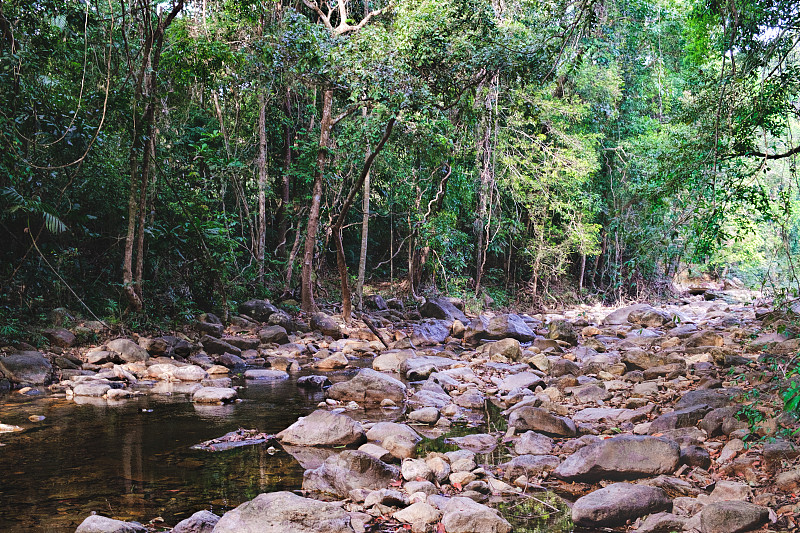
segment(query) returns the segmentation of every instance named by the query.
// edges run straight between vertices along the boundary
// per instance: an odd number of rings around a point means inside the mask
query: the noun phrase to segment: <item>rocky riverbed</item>
[[[619,528],[644,532],[677,531],[719,533],[796,529],[799,479],[794,419],[780,411],[772,390],[800,345],[782,332],[793,330],[792,317],[753,304],[749,293],[735,291],[686,297],[668,305],[639,304],[622,308],[580,307],[564,313],[533,316],[501,313],[467,316],[457,300],[431,299],[418,309],[404,309],[401,303],[372,298],[373,311],[346,326],[330,313],[294,317],[265,300],[246,301],[228,324],[207,313],[189,331],[171,336],[116,338],[99,345],[76,345],[87,327],[45,331],[53,348],[48,353],[10,347],[0,359],[0,387],[15,390],[12,395],[40,393],[75,402],[125,403],[165,394],[202,406],[235,405],[250,387],[285,382],[318,395],[316,410],[288,415],[279,432],[268,434],[258,427],[205,443],[222,455],[240,443],[266,450],[286,450],[304,470],[300,489],[266,492],[220,515],[203,508],[179,523],[164,523],[145,515],[126,521],[100,507],[77,527],[77,532],[165,530],[180,532],[329,532],[396,531],[464,533]],[[0,425],[13,438],[21,427]]]

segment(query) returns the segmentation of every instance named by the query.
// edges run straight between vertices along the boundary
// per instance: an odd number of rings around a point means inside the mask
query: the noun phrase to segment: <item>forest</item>
[[[325,1],[176,0],[159,4],[148,1],[3,0],[0,4],[0,95],[0,320],[8,337],[20,321],[32,321],[58,305],[108,320],[166,324],[204,309],[222,312],[254,296],[292,301],[305,312],[317,309],[317,299],[340,303],[346,316],[362,306],[365,289],[416,299],[423,295],[454,294],[479,309],[487,302],[541,309],[573,301],[620,302],[661,294],[677,274],[727,276],[780,296],[798,288],[798,116],[800,112],[800,12],[790,0],[471,0]]]

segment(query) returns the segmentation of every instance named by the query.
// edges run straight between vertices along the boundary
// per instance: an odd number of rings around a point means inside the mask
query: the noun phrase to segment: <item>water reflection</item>
[[[297,388],[294,378],[280,382],[250,382],[240,392],[241,402],[222,406],[193,404],[180,389],[158,391],[168,394],[142,396],[120,401],[78,397],[74,401],[52,396],[25,397],[14,393],[0,398],[0,422],[22,426],[26,431],[0,435],[0,499],[0,532],[43,530],[71,532],[92,511],[122,519],[146,522],[161,515],[171,525],[203,508],[220,513],[264,492],[300,488],[303,469],[296,459],[278,446],[273,455],[266,451],[271,443],[215,453],[191,450],[191,446],[243,427],[275,434],[312,410],[324,397],[322,392]],[[32,423],[27,417],[44,414],[45,421]]]

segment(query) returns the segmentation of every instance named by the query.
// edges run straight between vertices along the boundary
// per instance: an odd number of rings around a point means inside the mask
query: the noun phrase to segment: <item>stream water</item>
[[[250,446],[217,453],[193,450],[191,446],[242,427],[275,434],[312,410],[324,397],[323,392],[300,389],[292,379],[268,383],[249,382],[240,392],[240,403],[216,406],[194,405],[185,394],[149,395],[121,402],[108,402],[102,399],[78,398],[79,402],[49,395],[29,397],[15,393],[0,397],[0,421],[26,428],[21,432],[0,434],[0,532],[33,531],[71,532],[93,511],[120,519],[146,522],[160,515],[170,526],[198,510],[209,509],[219,514],[263,492],[299,489],[304,468],[279,446],[273,455],[263,446]],[[29,416],[46,416],[42,422],[30,422]],[[334,381],[348,377],[343,373],[331,377]]]
[[[300,489],[304,467],[278,444],[270,451],[266,445],[247,446],[220,452],[193,450],[191,446],[240,428],[253,429],[274,435],[314,409],[324,398],[324,392],[299,388],[294,375],[287,380],[262,383],[250,380],[239,392],[241,402],[217,406],[195,404],[177,388],[168,395],[163,382],[157,386],[161,393],[112,402],[97,398],[66,399],[63,395],[43,394],[28,396],[16,393],[0,396],[0,422],[24,427],[24,432],[0,433],[0,532],[72,532],[92,511],[119,519],[147,522],[159,516],[170,526],[204,508],[220,514],[264,492]],[[516,507],[508,515],[518,532],[571,531],[571,524],[543,509],[515,521]],[[402,414],[399,410],[350,411],[352,417],[368,421],[390,420]],[[334,382],[350,378],[358,369],[326,374]],[[45,416],[41,422],[30,421],[30,417]],[[372,361],[353,361],[360,367]]]

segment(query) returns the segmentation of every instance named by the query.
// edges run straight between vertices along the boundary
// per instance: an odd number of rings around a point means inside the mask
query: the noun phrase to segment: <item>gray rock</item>
[[[663,512],[651,514],[636,531],[639,533],[666,533],[683,531],[685,525],[688,519],[671,513]]]
[[[330,381],[326,376],[318,375],[310,375],[306,376],[303,376],[297,379],[297,386],[306,388],[317,389],[322,389],[326,387],[332,385]]]
[[[515,339],[521,342],[530,342],[535,338],[535,334],[523,319],[515,314],[501,314],[490,319],[486,327],[486,338],[491,339],[499,339],[510,338]]]
[[[119,359],[126,363],[145,361],[149,360],[149,355],[147,351],[132,340],[123,338],[119,338],[111,341],[106,344],[107,350],[118,354]]]
[[[368,453],[356,450],[347,450],[339,454],[330,457],[319,467],[313,470],[308,470],[304,473],[303,490],[328,493],[346,498],[352,489],[368,489],[375,490],[386,487],[401,475],[398,468],[385,463],[377,459]]]
[[[232,388],[212,387],[202,387],[193,394],[193,401],[197,403],[223,403],[232,401],[237,398],[237,394],[236,390]]]
[[[278,309],[266,299],[254,299],[241,303],[238,309],[240,313],[244,314],[260,322],[266,322],[272,314],[278,312]]]
[[[433,319],[427,319],[423,321],[415,323],[412,327],[411,341],[414,346],[433,346],[443,344],[446,340],[450,333],[450,322],[445,320]]]
[[[408,414],[409,420],[427,424],[431,424],[436,423],[440,416],[439,410],[434,407],[427,407],[420,409],[416,410]]]
[[[522,352],[521,346],[518,340],[511,338],[506,338],[495,342],[486,344],[485,352],[490,358],[494,356],[501,356],[515,362],[521,358]]]
[[[490,434],[473,434],[460,437],[449,438],[448,441],[456,444],[461,448],[476,453],[489,453],[497,447],[497,437]]]
[[[301,446],[338,446],[357,445],[363,443],[366,439],[362,425],[346,415],[322,410],[316,410],[309,415],[300,419],[290,426],[276,435],[283,443]]]
[[[452,497],[443,508],[442,523],[448,533],[508,533],[512,531],[512,526],[492,509],[465,497]]]
[[[311,328],[335,339],[341,338],[341,330],[339,324],[331,316],[321,312],[313,314],[311,318]]]
[[[75,335],[67,329],[61,328],[44,329],[42,333],[52,346],[57,346],[63,348],[68,348],[74,345],[77,339]]]
[[[567,458],[554,472],[555,476],[568,481],[594,481],[602,479],[632,479],[674,472],[679,463],[680,449],[676,443],[655,437],[624,435],[607,440],[600,441],[582,448]]]
[[[545,472],[550,472],[557,468],[561,462],[558,457],[551,455],[521,455],[501,465],[504,471],[504,478],[508,480],[513,480],[523,474],[529,478],[541,476]]]
[[[213,530],[214,533],[354,533],[350,516],[339,504],[323,502],[299,496],[289,492],[282,491],[266,494],[261,494],[251,501],[243,504],[223,515]]]
[[[245,379],[263,381],[277,381],[287,379],[289,377],[288,373],[280,370],[260,369],[251,369],[245,371],[244,375]]]
[[[75,533],[144,533],[147,531],[145,527],[137,523],[121,521],[98,515],[91,515],[84,520],[78,527]]]
[[[418,502],[400,511],[395,512],[392,517],[401,522],[412,524],[412,532],[421,532],[430,531],[433,525],[439,521],[442,515],[435,507],[425,502]]]
[[[612,527],[622,525],[628,520],[634,520],[639,517],[652,513],[666,510],[671,507],[671,501],[665,492],[660,488],[624,483],[616,483],[607,487],[600,489],[578,499],[572,507],[572,519],[575,524],[586,527]]]
[[[241,349],[232,345],[221,339],[209,335],[205,335],[200,339],[200,343],[207,353],[216,355],[231,354],[240,357],[241,355]]]
[[[558,340],[566,342],[573,346],[577,346],[577,332],[572,324],[566,320],[554,320],[549,324],[547,337],[552,340]]]
[[[354,401],[360,404],[379,404],[385,399],[389,399],[400,405],[405,399],[406,386],[398,380],[371,369],[364,368],[354,378],[348,381],[337,383],[328,389],[327,394],[329,398],[344,401]]]
[[[456,307],[449,300],[442,298],[433,298],[427,300],[420,308],[420,314],[424,317],[446,320],[451,322],[457,320],[465,324],[468,320],[464,313]]]
[[[544,381],[539,375],[532,372],[519,372],[521,373],[511,374],[501,381],[498,387],[501,392],[508,392],[518,388],[521,388],[534,390],[539,385],[544,385]]]
[[[657,328],[663,326],[671,321],[671,316],[668,312],[656,309],[648,306],[648,307],[631,311],[627,317],[628,322],[646,327],[652,327]]]
[[[401,437],[413,442],[416,444],[423,439],[414,429],[407,425],[391,422],[378,422],[367,431],[366,436],[370,441],[382,442],[391,437]]]
[[[742,393],[741,389],[704,389],[689,391],[682,395],[679,401],[675,404],[674,409],[679,410],[698,405],[707,405],[712,408],[719,408],[728,406],[736,403],[737,399]]]
[[[181,521],[173,528],[172,533],[211,533],[220,519],[217,515],[207,510],[203,510],[195,513],[188,518]]]
[[[652,307],[647,304],[635,304],[633,305],[618,309],[607,315],[603,320],[603,325],[620,325],[628,323],[628,319],[630,314],[635,311],[640,311],[648,309],[652,309]]]
[[[267,344],[271,343],[284,344],[289,342],[287,330],[283,327],[279,325],[274,325],[263,328],[259,332],[259,338],[261,343]]]
[[[663,414],[651,422],[649,433],[652,434],[682,428],[693,427],[709,412],[710,408],[705,405],[695,405],[684,409]]]
[[[758,529],[769,520],[769,510],[765,507],[742,501],[723,501],[706,505],[701,512],[700,519],[702,533],[740,533]]]
[[[533,407],[521,407],[513,411],[509,418],[509,425],[513,426],[522,431],[530,430],[550,436],[561,437],[572,437],[576,435],[576,428],[574,423],[567,418],[559,417],[553,415],[544,409]]]
[[[13,382],[35,385],[41,385],[47,383],[51,376],[52,372],[52,366],[48,359],[42,354],[35,351],[30,351],[10,355],[0,358],[0,373]]]
[[[551,453],[554,447],[554,443],[553,439],[539,433],[532,431],[528,431],[522,434],[515,444],[514,449],[518,455],[547,455]]]
[[[111,388],[111,386],[107,384],[97,383],[84,383],[76,385],[73,391],[74,396],[96,397],[103,397]]]

